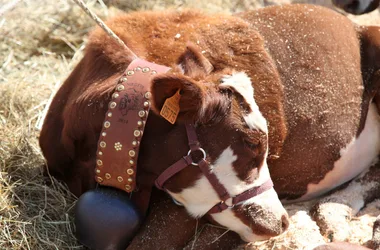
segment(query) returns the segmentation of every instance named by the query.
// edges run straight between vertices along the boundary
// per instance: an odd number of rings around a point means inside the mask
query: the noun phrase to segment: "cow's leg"
[[[317,223],[320,228],[321,233],[332,241],[345,241],[350,235],[350,230],[349,223],[352,217],[369,202],[373,201],[375,199],[380,197],[380,172],[380,162],[374,166],[351,182],[346,188],[338,191],[324,198],[315,205],[312,210],[312,214]]]
[[[335,168],[324,178],[326,179],[317,184],[312,185],[320,188],[332,186],[339,182],[342,183],[342,179],[348,180],[359,174],[346,188],[338,191],[324,198],[315,205],[312,211],[313,216],[320,228],[322,234],[334,241],[345,241],[350,234],[349,227],[351,216],[355,216],[358,211],[369,201],[374,199],[378,194],[372,190],[379,190],[379,182],[371,178],[376,175],[378,171],[378,167],[374,167],[368,172],[369,165],[376,160],[380,150],[380,120],[376,106],[372,103],[369,108],[364,128],[358,137],[350,143],[349,147],[342,151],[342,157],[334,164]]]

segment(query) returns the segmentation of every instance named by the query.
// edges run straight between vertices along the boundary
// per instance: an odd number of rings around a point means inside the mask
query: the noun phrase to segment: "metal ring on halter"
[[[232,208],[237,204],[233,204],[233,200],[231,197],[227,199],[228,200],[222,201],[220,202],[223,203],[230,208]],[[228,206],[227,201],[230,201],[231,205],[229,205]]]
[[[193,152],[197,151],[198,150],[202,152],[203,154],[203,160],[207,159],[206,158],[206,153],[204,149],[202,148],[198,148],[197,150],[193,151],[191,149],[188,151],[188,155],[189,155]],[[190,163],[195,166],[198,166],[199,164],[194,162]]]

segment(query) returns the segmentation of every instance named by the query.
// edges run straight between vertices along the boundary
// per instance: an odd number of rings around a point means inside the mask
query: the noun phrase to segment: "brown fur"
[[[366,49],[373,46],[378,54],[377,35],[372,39],[365,31],[360,41],[360,31],[347,19],[329,10],[308,5],[295,5],[280,7],[271,7],[256,11],[243,13],[237,16],[207,15],[192,11],[155,13],[151,12],[133,13],[113,19],[108,24],[137,55],[149,61],[173,67],[173,71],[154,79],[152,87],[154,98],[154,112],[149,117],[140,150],[139,175],[156,176],[178,159],[188,150],[184,126],[172,126],[156,114],[165,99],[181,88],[181,97],[179,123],[196,122],[202,125],[197,130],[202,146],[206,149],[212,162],[229,144],[238,155],[246,156],[239,165],[233,164],[240,178],[257,177],[255,173],[261,162],[251,163],[253,158],[260,159],[265,151],[265,139],[260,133],[248,134],[240,115],[246,111],[238,96],[234,96],[231,90],[218,88],[218,81],[223,75],[234,70],[247,72],[255,88],[255,99],[269,125],[269,165],[276,190],[282,198],[297,198],[305,194],[308,183],[317,183],[333,168],[333,162],[339,158],[339,151],[362,129],[361,124],[366,115],[365,111],[371,98],[377,91],[379,82],[372,79],[371,73],[362,79],[362,67],[366,61],[373,68],[373,72],[379,68],[374,58],[367,59]],[[72,191],[78,195],[94,186],[93,173],[97,141],[109,99],[116,81],[131,60],[104,32],[97,28],[92,34],[84,57],[65,82],[54,98],[41,133],[40,144],[51,173],[67,183]],[[193,184],[200,174],[198,168],[187,168],[168,181],[167,187],[176,191]],[[187,63],[182,65],[186,75],[182,75],[175,65],[179,60]],[[215,74],[209,75],[211,68],[207,61],[212,65]],[[364,49],[363,59],[360,54],[361,43]],[[188,42],[197,45],[185,49]],[[195,110],[204,110],[201,114]]]
[[[266,45],[278,68],[284,87],[284,108],[287,121],[288,135],[283,146],[283,153],[276,159],[269,161],[271,175],[275,183],[276,190],[282,198],[298,198],[305,193],[308,183],[318,183],[333,168],[333,162],[339,159],[341,148],[345,147],[360,130],[360,123],[366,117],[366,113],[361,113],[362,103],[366,103],[367,110],[370,97],[364,94],[364,88],[361,73],[360,41],[355,26],[346,18],[327,9],[305,5],[294,7],[273,7],[262,9],[259,16],[248,13],[244,13],[240,16],[250,22],[264,37]],[[281,20],[287,20],[285,26]]]

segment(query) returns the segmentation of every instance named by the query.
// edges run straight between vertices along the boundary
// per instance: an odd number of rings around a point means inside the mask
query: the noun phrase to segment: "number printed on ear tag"
[[[180,90],[178,90],[174,95],[166,99],[164,104],[160,112],[160,115],[172,124],[174,124],[180,111],[179,102],[181,96],[180,94]]]

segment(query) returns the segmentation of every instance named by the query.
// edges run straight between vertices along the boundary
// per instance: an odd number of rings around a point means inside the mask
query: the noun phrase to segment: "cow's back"
[[[280,197],[297,198],[304,194],[309,183],[318,183],[333,167],[334,162],[339,159],[341,150],[353,139],[360,129],[361,122],[366,118],[361,114],[363,99],[363,86],[360,65],[360,45],[354,25],[346,18],[330,10],[310,5],[285,5],[281,7],[269,7],[253,12],[244,13],[239,16],[248,21],[264,38],[268,51],[276,63],[284,88],[284,106],[288,130],[288,136],[284,144],[282,153],[277,160],[272,158],[269,163],[271,174]],[[367,107],[362,110],[366,111]]]

